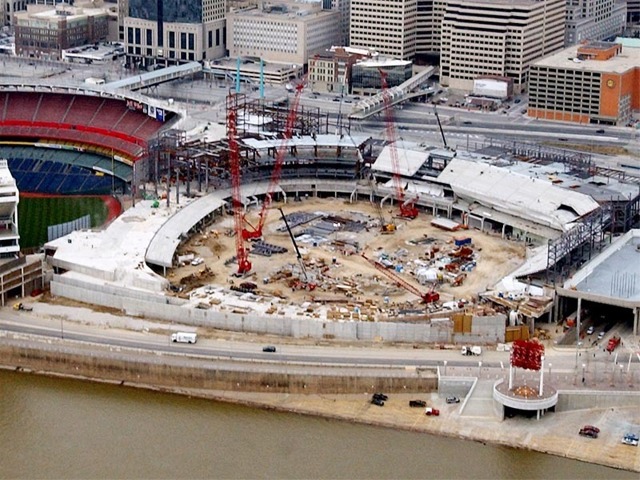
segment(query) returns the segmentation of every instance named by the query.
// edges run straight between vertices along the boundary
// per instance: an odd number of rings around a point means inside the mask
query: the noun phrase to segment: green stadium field
[[[67,222],[86,215],[91,215],[91,228],[103,225],[109,216],[109,209],[103,196],[67,196],[61,197],[21,195],[18,207],[18,218],[21,249],[28,249],[37,248],[47,243],[47,226],[54,225]]]

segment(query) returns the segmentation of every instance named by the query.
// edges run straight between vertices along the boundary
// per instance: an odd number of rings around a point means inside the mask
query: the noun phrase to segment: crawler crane
[[[403,218],[414,219],[418,216],[418,210],[415,204],[416,199],[406,199],[404,190],[401,183],[402,182],[399,163],[393,115],[393,107],[391,104],[391,95],[388,88],[387,78],[387,73],[380,69],[380,73],[382,81],[382,93],[384,105],[386,128],[386,135],[389,148],[393,171],[393,181],[396,193],[396,200],[399,204],[400,208],[399,216]]]

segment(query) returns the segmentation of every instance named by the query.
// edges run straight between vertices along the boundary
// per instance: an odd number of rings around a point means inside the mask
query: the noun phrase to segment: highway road
[[[0,334],[20,337],[25,335],[45,341],[54,339],[65,342],[81,342],[87,346],[98,345],[106,347],[134,349],[156,353],[184,355],[238,362],[273,362],[287,364],[322,366],[338,366],[354,368],[390,367],[395,368],[440,366],[478,368],[480,361],[483,369],[494,369],[497,373],[508,368],[509,353],[483,348],[482,356],[462,357],[459,349],[445,350],[407,346],[361,346],[292,344],[293,339],[276,340],[272,337],[264,338],[250,336],[240,341],[221,338],[206,338],[216,336],[215,331],[210,335],[201,334],[196,345],[170,343],[169,330],[164,334],[137,331],[115,328],[106,328],[86,322],[64,321],[59,318],[48,318],[42,314],[34,315],[27,312],[15,312],[4,308],[3,319],[0,323]],[[606,354],[598,348],[581,350],[579,361],[575,348],[556,348],[548,345],[546,355],[547,366],[557,372],[573,373],[585,363],[585,370],[603,373],[617,365],[640,372],[640,355],[627,349],[622,349],[614,356]],[[276,353],[264,353],[261,348],[266,345],[276,345]],[[194,329],[185,327],[189,332]]]

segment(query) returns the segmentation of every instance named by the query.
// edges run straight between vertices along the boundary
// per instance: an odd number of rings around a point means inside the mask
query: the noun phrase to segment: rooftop
[[[606,297],[611,297],[622,300],[631,301],[640,301],[640,229],[630,231],[618,238],[605,250],[588,263],[571,278],[565,282],[564,288],[569,288]]]
[[[640,65],[640,48],[636,48],[628,46],[623,48],[620,54],[607,60],[578,60],[578,49],[584,47],[581,45],[575,45],[559,51],[549,56],[542,58],[532,64],[537,67],[543,67],[567,69],[581,71],[622,74]]]

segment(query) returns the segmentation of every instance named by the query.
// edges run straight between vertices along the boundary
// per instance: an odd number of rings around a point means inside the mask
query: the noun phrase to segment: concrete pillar
[[[636,308],[634,312],[634,316],[633,333],[634,336],[638,336],[640,321],[640,308]]]
[[[544,354],[541,358],[540,378],[539,381],[539,394],[541,397],[543,393],[544,377],[544,358],[545,360]]]
[[[510,365],[509,376],[509,390],[511,390],[513,386],[513,367],[514,366]]]

